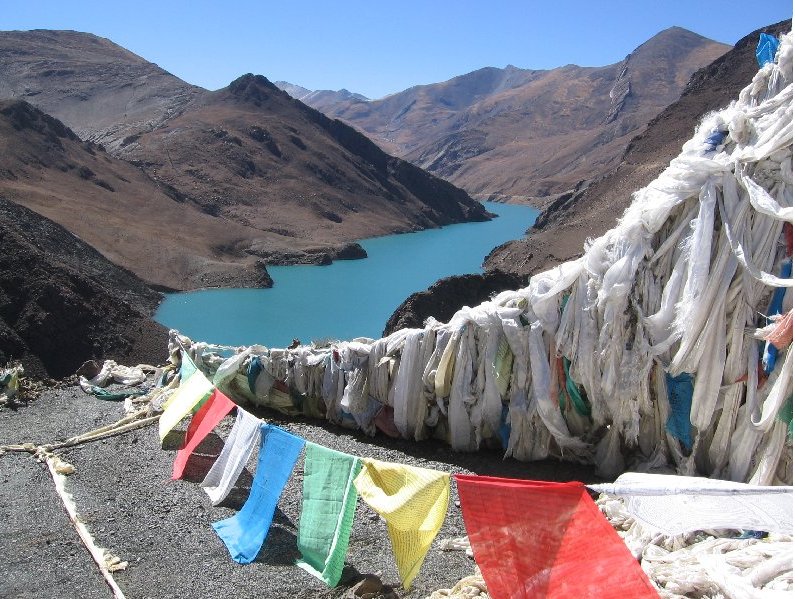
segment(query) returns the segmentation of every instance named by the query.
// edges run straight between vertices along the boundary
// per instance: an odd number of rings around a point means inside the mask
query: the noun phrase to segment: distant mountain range
[[[485,261],[486,270],[511,272],[525,279],[535,273],[581,255],[586,239],[600,236],[615,225],[630,203],[633,192],[646,186],[658,176],[681,151],[682,145],[689,140],[703,115],[726,106],[737,98],[741,90],[750,84],[758,69],[755,51],[761,32],[777,36],[792,29],[791,19],[756,30],[739,40],[733,48],[710,64],[694,73],[681,96],[653,119],[642,133],[631,140],[617,167],[583,189],[561,197],[540,215],[527,238],[506,243],[495,249]]]
[[[274,85],[286,92],[292,97],[301,101],[306,104],[323,112],[325,108],[333,107],[343,102],[366,102],[371,101],[366,96],[343,89],[335,91],[329,90],[321,90],[313,91],[306,88],[283,81],[275,81]]]
[[[300,262],[323,263],[335,258],[360,257],[364,251],[348,243],[359,238],[488,218],[487,211],[460,189],[384,152],[360,133],[294,100],[261,76],[244,75],[225,88],[211,92],[191,85],[105,39],[90,34],[66,31],[0,32],[0,98],[25,101],[63,123],[55,123],[16,104],[8,110],[42,126],[16,128],[8,122],[9,136],[2,158],[7,176],[0,176],[0,193],[58,222],[149,283],[177,290],[213,286],[260,286],[268,281],[263,265]]]
[[[361,130],[388,152],[401,157],[461,187],[478,199],[529,200],[541,205],[616,167],[630,140],[667,105],[677,99],[691,75],[731,48],[679,27],[673,27],[658,34],[631,52],[622,62],[600,68],[569,65],[550,70],[484,68],[441,83],[417,86],[378,100],[370,101],[348,97],[349,93],[320,92],[317,96],[284,83],[282,88],[331,117],[338,118]]]

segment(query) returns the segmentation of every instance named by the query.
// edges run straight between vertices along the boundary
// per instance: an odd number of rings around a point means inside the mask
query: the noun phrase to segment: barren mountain
[[[632,140],[618,167],[581,191],[563,195],[540,215],[528,238],[508,242],[494,249],[485,262],[486,274],[479,278],[455,277],[438,282],[427,290],[411,295],[388,320],[387,329],[401,323],[416,327],[429,316],[443,319],[449,312],[448,307],[461,293],[470,298],[472,306],[502,290],[526,284],[527,278],[538,272],[581,255],[586,238],[599,236],[615,225],[616,220],[630,204],[632,192],[647,185],[680,153],[682,145],[690,138],[701,116],[726,105],[750,82],[758,68],[755,57],[755,48],[761,31],[775,35],[791,30],[791,21],[785,21],[759,30],[743,38],[728,52],[693,75],[681,97],[661,112],[642,134]],[[494,283],[486,292],[486,281]]]
[[[213,285],[258,284],[257,259],[271,263],[311,262],[324,263],[335,257],[361,257],[362,249],[348,244],[358,238],[489,218],[485,210],[466,193],[404,161],[388,156],[360,133],[296,101],[260,76],[245,75],[224,89],[212,92],[191,85],[107,40],[85,33],[54,31],[0,32],[0,97],[23,99],[67,124],[82,140],[102,145],[110,156],[130,161],[140,169],[136,174],[114,162],[112,169],[126,169],[119,179],[99,168],[112,159],[103,153],[86,167],[111,187],[90,186],[94,196],[112,194],[114,212],[92,213],[70,187],[60,189],[50,168],[40,189],[34,181],[16,181],[13,198],[66,226],[113,260],[144,276],[145,280],[180,289]],[[136,235],[128,229],[148,231],[154,246],[168,246],[159,263],[144,261],[144,254],[160,254],[160,249],[141,250]],[[10,161],[21,151],[30,166],[37,161],[35,150],[9,144]],[[115,235],[98,229],[107,228],[103,218],[116,219]],[[144,203],[153,186],[159,188],[154,199]],[[57,205],[48,201],[53,194],[59,201]],[[69,139],[69,148],[80,141]]]
[[[617,168],[582,191],[562,197],[539,216],[529,238],[507,243],[495,249],[486,260],[486,269],[507,271],[526,277],[536,272],[580,255],[587,237],[597,237],[615,225],[616,220],[630,204],[632,192],[646,186],[659,175],[680,152],[682,145],[692,137],[694,129],[703,115],[728,105],[751,80],[758,70],[755,51],[761,31],[775,35],[791,30],[791,19],[755,31],[738,41],[734,48],[693,75],[680,98],[665,109],[650,123],[645,131],[631,141]]]
[[[604,67],[590,68],[569,65],[551,70],[527,70],[509,66],[503,69],[486,68],[437,84],[417,86],[377,101],[344,101],[332,107],[315,104],[309,95],[303,100],[361,129],[390,153],[394,153],[467,190],[471,195],[482,198],[531,200],[541,205],[546,197],[571,190],[580,184],[616,167],[629,141],[661,110],[678,97],[692,73],[727,51],[729,47],[675,26],[651,38],[618,63]]]

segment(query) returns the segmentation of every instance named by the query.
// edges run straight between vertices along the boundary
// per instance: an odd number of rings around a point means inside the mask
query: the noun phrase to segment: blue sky
[[[211,89],[221,88],[243,73],[262,74],[272,80],[286,80],[311,89],[347,89],[376,98],[419,84],[438,82],[486,66],[546,69],[568,64],[598,67],[616,62],[659,31],[677,25],[729,45],[758,28],[793,16],[792,0],[722,0],[547,1],[525,0],[435,0],[237,1],[32,0],[5,3],[0,14],[0,29],[70,29],[88,32],[108,38],[187,81]]]

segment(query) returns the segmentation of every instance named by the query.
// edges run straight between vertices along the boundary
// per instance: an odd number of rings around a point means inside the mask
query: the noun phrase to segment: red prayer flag
[[[584,485],[578,482],[558,483],[455,474],[465,525],[474,555],[492,598],[609,598],[626,599],[659,598],[658,594],[638,563],[588,494]]]
[[[172,479],[176,480],[182,478],[188,459],[192,453],[201,442],[236,405],[233,401],[216,389],[193,416],[186,432],[182,448],[178,451],[173,466]]]

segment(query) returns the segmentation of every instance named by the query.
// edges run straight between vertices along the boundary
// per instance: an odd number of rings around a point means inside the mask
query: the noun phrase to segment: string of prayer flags
[[[230,518],[213,523],[213,527],[228,549],[233,560],[239,563],[250,563],[255,560],[267,536],[279,498],[293,470],[294,465],[305,443],[304,440],[285,431],[278,427],[263,423],[260,428],[261,443],[257,469],[249,497],[240,511]]]
[[[353,482],[362,467],[358,458],[307,441],[304,466],[303,497],[298,536],[298,547],[302,556],[297,565],[332,587],[337,585],[341,577],[355,513],[357,494]]]
[[[658,594],[624,543],[590,497],[584,485],[578,482],[557,483],[467,475],[455,475],[466,529],[474,555],[492,598],[530,598],[567,599],[571,597],[600,599],[657,598]]]
[[[448,508],[450,478],[449,473],[363,458],[363,468],[353,483],[363,500],[385,519],[399,575],[404,589],[408,589],[416,576],[432,543],[443,523]]]
[[[214,390],[213,385],[201,371],[196,370],[186,380],[182,380],[180,386],[172,393],[159,420],[159,436],[161,444],[169,432],[203,400],[208,397]]]
[[[239,408],[237,412],[236,420],[231,432],[218,458],[208,472],[201,484],[210,498],[212,505],[218,505],[226,498],[252,454],[260,435],[261,420],[244,410]]]
[[[234,402],[216,388],[210,397],[194,415],[187,429],[182,447],[178,452],[173,465],[172,479],[176,480],[182,478],[188,460],[193,452],[205,438],[235,406]]]

